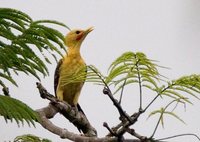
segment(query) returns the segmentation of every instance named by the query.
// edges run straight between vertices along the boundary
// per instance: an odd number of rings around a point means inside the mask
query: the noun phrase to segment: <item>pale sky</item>
[[[18,9],[26,13],[35,20],[48,19],[56,20],[64,23],[71,28],[86,28],[93,26],[95,30],[87,36],[81,48],[82,55],[87,64],[94,64],[102,73],[106,74],[108,67],[113,60],[124,52],[129,51],[135,52],[139,51],[145,53],[149,58],[158,60],[160,65],[166,66],[171,68],[170,70],[160,69],[161,73],[171,79],[175,79],[184,75],[189,75],[193,73],[199,74],[200,72],[200,15],[200,0],[123,0],[75,0],[71,1],[67,0],[45,0],[41,1],[31,0],[27,1],[21,0],[0,0],[0,6]],[[97,130],[100,137],[105,136],[108,132],[102,125],[105,120],[111,127],[119,122],[117,112],[113,105],[108,98],[102,94],[102,87],[90,83],[86,83],[83,89],[80,99],[80,104],[91,123]],[[186,113],[181,105],[178,111],[178,115],[182,117],[187,124],[187,126],[174,119],[167,117],[164,130],[160,126],[155,138],[158,138],[185,133],[191,133],[200,134],[200,114],[199,110],[200,106],[200,101],[193,99],[194,105],[187,105]],[[40,98],[35,83],[37,80],[22,74],[18,77],[14,77],[18,80],[19,88],[11,86],[10,92],[13,96],[21,100],[35,109],[47,106],[48,102]],[[37,123],[36,128],[29,128],[26,126],[18,128],[16,123],[6,124],[3,118],[0,118],[0,124],[1,130],[0,137],[0,141],[6,141],[13,140],[16,136],[28,133],[51,139],[53,141],[65,142],[69,140],[62,140],[57,136],[44,129]],[[143,135],[147,136],[151,135],[156,124],[157,117],[156,116],[146,120],[147,114],[141,117],[134,127],[137,132]],[[132,88],[130,86],[126,92],[123,104],[124,108],[130,113],[137,110],[138,104],[138,91],[136,87]],[[43,85],[47,88],[49,92],[53,93],[53,75],[56,64],[55,62],[47,67],[50,72],[50,76],[42,79]],[[77,132],[76,128],[60,115],[57,115],[52,121],[62,127],[72,131]],[[190,137],[181,137],[183,138],[173,139],[174,142],[184,141],[185,142],[197,142],[197,139]],[[151,111],[158,107],[162,107],[163,101],[158,101],[152,106]],[[65,34],[69,31],[63,28],[59,28],[62,33]],[[145,102],[149,102],[150,97],[146,94]]]

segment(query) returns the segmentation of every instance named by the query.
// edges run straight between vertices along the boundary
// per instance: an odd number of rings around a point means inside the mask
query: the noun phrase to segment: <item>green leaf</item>
[[[9,27],[16,30],[20,32],[23,32],[24,30],[24,28],[23,28],[18,25],[14,23],[12,23],[3,19],[1,19],[0,22],[0,24],[4,26],[5,27]]]
[[[41,138],[37,136],[30,134],[25,134],[27,135],[17,136],[14,140],[14,142],[51,142],[51,140]]]
[[[68,26],[63,23],[53,20],[36,20],[38,21],[34,21],[33,24],[45,24],[46,23],[58,25],[62,26],[68,29],[69,30],[71,30]]]
[[[160,108],[159,110],[155,110],[150,113],[148,117],[149,118],[157,114],[160,114],[159,122],[160,122],[163,128],[164,128],[164,122],[165,124],[164,120],[164,116],[166,115],[169,115],[175,118],[185,124],[185,122],[177,115],[173,112],[169,111],[165,111],[167,110],[164,108]]]
[[[25,13],[15,9],[7,8],[0,8],[0,14],[3,15],[5,14],[6,16],[6,14],[21,20],[23,21],[30,22],[32,21],[31,17],[30,17]]]
[[[165,95],[171,97],[172,99],[177,98],[179,98],[184,99],[182,100],[186,102],[184,103],[188,103],[192,104],[192,103],[186,95],[190,95],[195,98],[200,99],[200,97],[197,96],[198,93],[200,93],[200,75],[190,75],[188,76],[184,76],[176,80],[174,80],[170,82],[168,82],[168,85],[164,87],[157,88],[157,90],[158,94],[163,95]]]
[[[86,80],[87,82],[91,82],[96,83],[100,85],[104,85],[105,86],[106,85],[105,80],[104,74],[103,76],[102,74],[96,67],[92,65],[88,65],[87,68],[87,75]]]
[[[60,22],[52,20],[43,20],[33,21],[30,16],[18,10],[7,8],[0,8],[0,66],[0,71],[2,70],[0,78],[1,86],[5,85],[4,80],[5,79],[16,85],[16,82],[12,78],[11,73],[19,74],[19,72],[23,72],[27,74],[30,74],[34,76],[38,79],[40,79],[39,73],[43,74],[43,76],[48,76],[48,70],[45,63],[52,63],[46,53],[50,53],[57,62],[55,54],[56,52],[62,56],[61,50],[65,49],[64,41],[64,37],[62,33],[55,29],[49,26],[45,25],[50,24],[61,26],[69,29],[67,26]],[[39,50],[41,54],[36,53],[35,46]]]
[[[16,86],[17,86],[17,82],[16,84],[15,80],[13,80],[13,78],[11,76],[4,74],[0,72],[0,78],[3,78],[9,81],[15,85]]]
[[[123,54],[114,61],[109,68],[109,74],[107,78],[106,79],[106,83],[110,85],[115,85],[116,91],[114,92],[118,92],[122,88],[124,80],[128,80],[127,81],[128,83],[124,85],[139,83],[141,85],[140,86],[149,88],[150,86],[154,86],[155,88],[159,88],[158,85],[159,81],[161,81],[161,77],[162,77],[159,73],[157,69],[158,65],[154,63],[154,61],[147,58],[145,54],[140,52],[135,53],[131,52],[127,52]],[[151,89],[152,91],[156,91],[157,90]],[[135,80],[133,81],[128,81],[129,80]]]
[[[8,119],[12,121],[14,119],[19,126],[20,122],[22,124],[24,123],[24,119],[29,126],[32,124],[34,126],[35,126],[34,121],[38,121],[38,117],[35,111],[33,110],[28,106],[22,102],[16,99],[6,96],[4,96],[0,95],[0,115],[1,117],[2,115],[7,123]]]
[[[130,80],[128,80],[124,83],[118,86],[118,87],[113,94],[115,94],[119,92],[123,87],[133,83],[138,83],[138,80],[128,79]],[[124,81],[125,81],[125,80],[124,79]]]
[[[186,124],[183,120],[184,119],[182,119],[177,115],[173,112],[165,111],[164,114],[166,114],[170,115],[183,123]]]

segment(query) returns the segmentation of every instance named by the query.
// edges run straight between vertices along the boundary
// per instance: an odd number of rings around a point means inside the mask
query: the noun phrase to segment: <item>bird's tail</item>
[[[87,118],[84,112],[79,104],[77,104],[77,107],[78,111],[82,113],[85,117],[87,120]],[[81,134],[81,128],[78,128],[78,130]]]
[[[80,112],[86,116],[84,112],[79,104],[77,104],[77,108],[79,112]]]

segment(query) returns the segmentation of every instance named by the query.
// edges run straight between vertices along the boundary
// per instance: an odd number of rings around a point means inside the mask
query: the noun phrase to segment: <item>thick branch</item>
[[[57,135],[64,139],[65,138],[71,140],[75,142],[119,142],[119,141],[118,137],[105,137],[101,138],[95,137],[92,136],[96,136],[96,131],[90,124],[86,117],[82,114],[71,108],[71,106],[64,102],[57,99],[52,95],[48,93],[46,89],[39,83],[37,83],[37,86],[39,90],[40,94],[42,98],[45,98],[51,101],[48,106],[37,110],[36,111],[39,115],[40,119],[39,122],[44,128]],[[81,129],[84,133],[86,135],[79,135],[68,131],[67,129],[61,128],[53,124],[49,119],[54,117],[58,112],[62,114],[76,126]],[[143,141],[142,141],[138,139],[122,139],[123,142],[150,142],[149,140]]]
[[[50,103],[48,106],[37,110],[36,111],[39,115],[40,116],[40,120],[39,122],[44,128],[57,135],[64,139],[66,138],[75,142],[108,142],[118,142],[118,139],[115,137],[107,137],[101,138],[93,137],[89,137],[81,135],[80,135],[70,132],[66,129],[61,128],[53,124],[53,123],[48,119],[54,117],[58,111],[57,107],[56,107]],[[136,139],[126,139],[122,141],[125,142],[141,142],[140,140]],[[147,140],[146,142],[148,142]]]
[[[39,90],[40,94],[42,98],[45,98],[51,101],[51,103],[46,107],[41,110],[38,110],[39,114],[41,115],[42,111],[45,115],[45,116],[49,116],[46,118],[51,118],[58,112],[62,114],[65,117],[79,129],[87,136],[96,136],[97,134],[96,130],[95,129],[89,122],[85,115],[79,112],[75,109],[73,109],[70,105],[63,101],[61,101],[56,98],[52,95],[48,93],[46,89],[39,83],[37,83],[37,87]],[[48,109],[52,111],[47,111]],[[51,114],[53,115],[49,115],[49,113]],[[42,116],[44,116],[43,114]]]

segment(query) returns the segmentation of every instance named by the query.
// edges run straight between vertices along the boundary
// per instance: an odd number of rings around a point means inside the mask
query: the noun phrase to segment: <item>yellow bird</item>
[[[59,100],[63,100],[72,106],[75,107],[84,114],[78,103],[78,101],[82,87],[84,83],[84,80],[73,82],[72,79],[79,75],[78,73],[84,68],[86,69],[86,64],[81,56],[80,49],[82,43],[85,38],[93,29],[92,27],[85,30],[81,30],[77,29],[71,31],[66,35],[65,40],[65,44],[68,48],[67,49],[67,53],[59,62],[56,68],[54,78],[54,88],[56,96]],[[85,75],[86,77],[86,71],[85,69]]]

